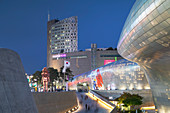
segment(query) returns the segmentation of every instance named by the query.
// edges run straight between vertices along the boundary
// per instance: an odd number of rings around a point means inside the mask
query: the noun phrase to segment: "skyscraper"
[[[48,21],[47,26],[47,67],[49,67],[49,65],[52,54],[57,54],[64,53],[73,52],[77,51],[78,47],[78,43],[77,30],[77,16],[72,16],[74,17],[71,17],[61,20],[56,19]]]

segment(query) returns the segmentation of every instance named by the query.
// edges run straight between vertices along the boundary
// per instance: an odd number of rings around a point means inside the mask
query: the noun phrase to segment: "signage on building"
[[[104,60],[104,65],[105,65],[116,61],[114,60]]]
[[[66,54],[55,54],[57,55],[52,55],[52,58],[55,58],[66,57]]]

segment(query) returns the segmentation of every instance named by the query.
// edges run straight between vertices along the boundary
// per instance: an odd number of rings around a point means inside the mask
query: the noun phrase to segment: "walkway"
[[[86,96],[88,94],[86,93],[77,93],[77,95],[79,103],[79,109],[73,113],[110,113],[111,111],[112,110],[107,107],[98,102],[97,101],[92,99],[92,97]],[[90,110],[86,109],[85,105],[86,107],[86,103],[88,107],[89,105],[90,109],[88,109]],[[86,99],[85,98],[85,97],[89,97]]]

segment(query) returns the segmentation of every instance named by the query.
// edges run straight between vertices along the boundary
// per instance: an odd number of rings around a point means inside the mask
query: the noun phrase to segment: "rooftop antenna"
[[[50,17],[49,10],[48,11],[48,21],[50,21]]]

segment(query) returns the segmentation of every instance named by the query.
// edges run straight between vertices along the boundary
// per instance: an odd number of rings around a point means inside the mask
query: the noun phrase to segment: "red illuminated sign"
[[[115,62],[115,60],[104,60],[104,65],[108,64],[112,62]]]

